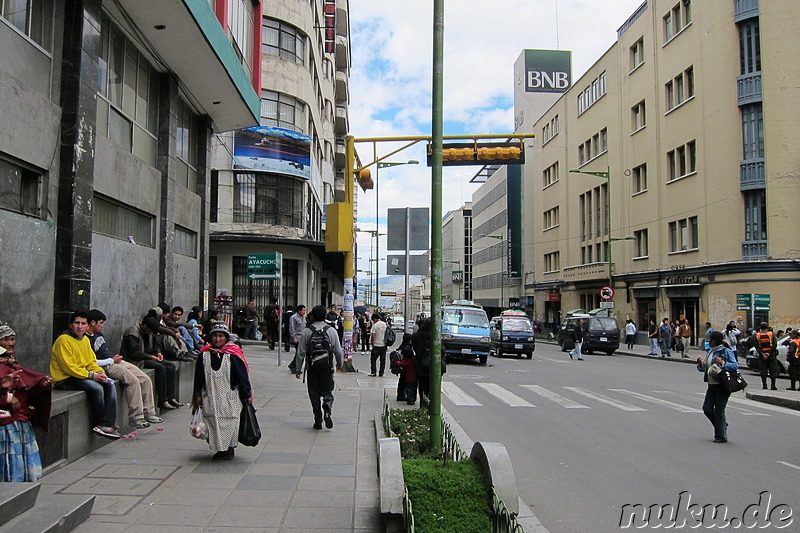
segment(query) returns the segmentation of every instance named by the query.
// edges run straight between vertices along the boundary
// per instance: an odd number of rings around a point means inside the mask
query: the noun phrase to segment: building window
[[[582,165],[601,155],[607,151],[608,147],[607,127],[603,129],[578,146],[578,153],[579,165]]]
[[[764,158],[764,139],[763,116],[763,110],[761,102],[741,107],[742,121],[743,157],[746,160],[760,158]]]
[[[97,134],[107,137],[120,147],[133,153],[151,165],[156,164],[158,119],[158,73],[125,35],[113,25],[108,17],[102,16],[101,28],[100,57],[98,63],[98,88],[99,94],[97,114]]]
[[[119,239],[126,240],[132,243],[154,248],[153,230],[154,226],[154,217],[132,208],[95,195],[93,199],[92,226],[93,231],[102,234]]]
[[[558,181],[558,177],[559,163],[555,161],[555,163],[543,171],[543,188],[547,187]]]
[[[292,61],[299,64],[305,64],[305,51],[306,35],[297,28],[274,19],[265,19],[262,29],[263,52],[267,54],[273,55],[285,60]],[[323,65],[326,80],[329,76],[328,70],[329,65]]]
[[[696,216],[669,222],[669,228],[670,252],[690,251],[698,249],[698,218]]]
[[[694,84],[693,67],[690,66],[689,68],[665,84],[666,106],[668,110],[672,110],[694,96]]]
[[[745,241],[767,241],[767,235],[766,191],[762,189],[744,191],[745,223]]]
[[[305,133],[308,126],[306,119],[306,104],[300,100],[285,94],[272,91],[262,91],[261,110],[261,125],[266,126],[273,126]]]
[[[638,166],[633,169],[632,170],[633,188],[636,194],[647,190],[647,167],[646,163]]]
[[[555,136],[559,133],[559,118],[556,114],[551,121],[545,124],[542,130],[543,145],[545,144]]]
[[[607,88],[607,78],[605,70],[587,86],[585,90],[580,93],[577,98],[578,104],[578,114],[580,115],[595,103],[599,99],[606,94]]]
[[[304,198],[304,182],[294,178],[277,174],[255,173],[236,173],[234,177],[234,223],[257,223],[306,229],[306,212]]]
[[[228,28],[231,43],[236,54],[242,64],[248,72],[252,72],[252,65],[253,61],[252,57],[254,18],[253,0],[228,0]]]
[[[197,257],[197,233],[176,225],[174,235],[174,249],[176,253],[190,257],[195,258]]]
[[[739,24],[740,73],[742,75],[753,74],[761,71],[760,42],[759,18],[754,18],[745,21]]]
[[[635,70],[635,69],[641,65],[644,61],[643,36],[630,48],[630,55],[631,71]]]
[[[4,159],[0,158],[0,208],[42,219],[44,212],[44,196],[43,191],[45,191],[43,174]]]
[[[646,126],[645,101],[643,100],[631,108],[632,123],[631,124],[633,134]]]
[[[634,231],[635,242],[636,250],[636,258],[641,258],[648,257],[648,232],[647,228],[642,230]]]
[[[691,0],[682,0],[671,9],[663,18],[664,38],[665,44],[671,40],[687,26],[692,22]]]
[[[44,49],[50,53],[52,46],[53,20],[53,0],[0,0],[0,16],[7,21],[14,27]]]
[[[696,141],[692,140],[684,145],[678,147],[674,150],[667,152],[667,173],[668,181],[672,181],[696,172]]]
[[[559,207],[557,206],[553,208],[544,212],[543,215],[543,231],[546,231],[555,227],[559,225]]]
[[[210,217],[209,223],[218,223],[219,207],[219,170],[211,170],[210,175],[209,205]]]
[[[192,192],[196,192],[197,178],[197,152],[199,121],[198,117],[183,99],[179,99],[176,108],[177,121],[176,138],[177,174],[176,179],[178,183],[186,187]]]
[[[555,251],[550,253],[544,254],[544,272],[554,272],[560,270],[560,252]]]

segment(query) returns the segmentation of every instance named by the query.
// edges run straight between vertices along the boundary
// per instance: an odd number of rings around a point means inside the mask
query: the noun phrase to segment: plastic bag
[[[240,414],[240,423],[238,437],[238,441],[245,446],[256,446],[260,440],[261,434],[254,407],[250,404],[245,403]]]
[[[208,434],[206,424],[204,421],[202,411],[201,409],[197,409],[192,416],[190,424],[190,432],[192,436],[198,439],[203,440],[207,440]]]
[[[263,335],[260,330],[257,329],[255,333],[255,340],[259,341],[262,340],[263,336]]]

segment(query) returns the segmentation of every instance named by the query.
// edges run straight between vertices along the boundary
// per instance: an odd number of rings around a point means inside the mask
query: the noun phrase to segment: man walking
[[[256,334],[261,316],[256,307],[254,298],[250,298],[249,302],[245,308],[245,315],[246,325],[244,333],[244,337],[251,340],[256,340]]]
[[[266,323],[267,333],[267,340],[270,346],[270,350],[274,350],[279,337],[278,330],[281,320],[281,313],[277,298],[273,297],[270,305],[266,307],[265,312],[264,319]]]
[[[319,304],[311,310],[312,324],[303,329],[298,339],[296,355],[293,362],[296,378],[300,379],[304,362],[305,364],[307,389],[313,412],[314,420],[313,428],[321,431],[323,421],[327,429],[333,429],[332,413],[334,381],[333,376],[336,369],[341,369],[343,358],[343,352],[335,329],[325,323],[326,309]],[[320,363],[313,363],[311,357],[312,353],[316,356],[319,349],[327,352]]]
[[[296,312],[291,315],[289,319],[289,341],[295,348],[297,354],[299,338],[306,327],[306,321],[305,316],[307,311],[305,305],[299,304],[297,308]],[[290,362],[289,367],[290,371],[296,373],[298,368],[294,366],[295,364],[296,358]],[[323,322],[325,317],[323,315]]]
[[[683,319],[679,327],[678,331],[683,349],[679,350],[682,358],[690,358],[686,354],[688,351],[690,346],[692,334],[692,330],[690,325],[688,319]]]
[[[760,326],[760,330],[756,335],[756,340],[755,347],[760,356],[759,361],[759,366],[763,389],[767,390],[767,376],[769,375],[771,382],[771,390],[777,390],[776,381],[778,372],[777,355],[777,341],[767,322],[761,322]]]
[[[99,435],[112,439],[117,439],[121,437],[116,428],[116,393],[113,383],[98,365],[89,339],[85,334],[88,327],[88,312],[78,310],[71,315],[68,329],[58,336],[51,350],[50,373],[55,383],[56,388],[86,391],[89,402],[92,420],[92,430]]]
[[[578,360],[583,360],[582,353],[582,346],[585,334],[584,320],[582,318],[578,320],[573,331],[573,337],[575,346],[573,350],[569,354],[571,360],[575,354]]]
[[[661,358],[670,357],[670,349],[672,334],[672,329],[668,318],[664,318],[660,326],[659,325],[658,338],[660,343],[661,353]]]
[[[371,330],[371,340],[372,344],[371,359],[371,371],[370,376],[376,377],[376,362],[380,358],[380,371],[378,376],[384,377],[386,355],[387,347],[386,348],[385,336],[387,325],[380,313],[373,313],[373,324]]]

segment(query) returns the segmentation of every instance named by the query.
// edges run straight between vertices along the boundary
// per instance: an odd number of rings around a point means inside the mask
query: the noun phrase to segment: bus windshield
[[[503,318],[502,327],[504,331],[517,332],[531,332],[533,331],[531,323],[528,319],[518,318]]]
[[[469,327],[479,327],[488,328],[488,319],[484,311],[477,309],[446,309],[443,313],[443,323],[449,325],[455,325]]]

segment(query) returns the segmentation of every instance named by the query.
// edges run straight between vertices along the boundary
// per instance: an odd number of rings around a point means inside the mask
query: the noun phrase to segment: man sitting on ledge
[[[57,389],[82,390],[87,393],[91,411],[93,431],[102,436],[112,439],[121,438],[115,427],[116,413],[116,393],[113,383],[98,365],[89,339],[85,334],[88,327],[88,313],[84,311],[75,311],[70,318],[69,329],[57,337],[51,351],[50,372]]]

